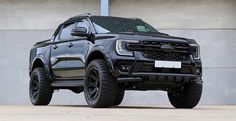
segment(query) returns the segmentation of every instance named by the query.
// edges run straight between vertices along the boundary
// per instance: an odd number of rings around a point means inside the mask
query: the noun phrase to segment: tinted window
[[[111,33],[128,32],[158,32],[153,27],[141,20],[135,19],[124,18],[114,17],[106,17],[94,16],[90,18],[92,22],[93,23],[97,33]]]
[[[86,19],[82,19],[84,20],[79,21],[76,26],[77,27],[85,27],[88,31],[89,29],[89,25],[90,25],[88,21]]]
[[[72,37],[71,32],[72,30],[75,26],[74,22],[73,24],[68,24],[64,25],[60,35],[60,40],[68,40],[73,39],[73,35]]]

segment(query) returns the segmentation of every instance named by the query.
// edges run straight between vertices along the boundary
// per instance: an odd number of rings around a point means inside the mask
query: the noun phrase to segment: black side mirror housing
[[[89,35],[87,31],[87,28],[83,27],[77,27],[73,29],[72,28],[71,35],[76,36],[77,36],[86,37],[84,36],[88,37]]]

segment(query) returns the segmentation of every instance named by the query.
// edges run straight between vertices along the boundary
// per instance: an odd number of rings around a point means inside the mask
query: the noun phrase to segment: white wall
[[[1,17],[0,24],[0,29],[28,29],[32,30],[37,29],[55,29],[59,24],[63,22],[67,19],[74,16],[78,15],[82,13],[90,13],[99,14],[100,8],[99,0],[0,0],[0,13]]]
[[[180,29],[186,28],[195,29],[219,28],[236,28],[236,18],[235,14],[236,8],[236,0],[111,0],[111,15],[117,16],[134,17],[139,17],[145,20],[158,28],[173,29],[177,28]]]
[[[160,31],[168,33],[172,35],[196,39],[201,46],[201,51],[203,63],[203,69],[204,89],[201,104],[236,104],[235,76],[236,70],[236,43],[236,27],[235,18],[236,0],[178,0],[178,2],[171,0],[111,0],[110,5],[111,15],[118,16],[135,17],[139,17],[152,24],[157,28],[161,28]],[[0,69],[0,104],[29,104],[28,91],[28,65],[29,51],[35,42],[50,38],[55,28],[62,22],[72,16],[87,12],[99,14],[99,0],[70,0],[66,1],[60,0],[41,0],[37,1],[25,0],[0,0]],[[166,94],[163,92],[150,91],[144,92],[137,92],[129,91],[125,97],[123,104],[169,104]],[[69,91],[62,91],[54,93],[52,104],[85,104],[83,94],[76,95]]]

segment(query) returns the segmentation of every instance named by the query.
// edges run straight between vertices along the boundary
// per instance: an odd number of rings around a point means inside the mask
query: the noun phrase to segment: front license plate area
[[[181,67],[181,62],[177,61],[155,61],[155,68],[175,68],[180,69]]]

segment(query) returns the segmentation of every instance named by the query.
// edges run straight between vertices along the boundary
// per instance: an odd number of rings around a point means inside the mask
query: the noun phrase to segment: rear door
[[[75,27],[75,23],[68,23],[63,25],[58,33],[55,38],[51,48],[51,54],[50,58],[52,70],[53,73],[55,78],[58,79],[66,78],[67,76],[66,71],[67,73],[66,64],[66,53],[68,45],[67,41],[73,39],[73,37],[70,33],[72,29],[73,28]]]
[[[67,60],[66,63],[67,73],[67,77],[73,79],[84,79],[85,73],[85,57],[88,51],[88,50],[90,43],[91,42],[87,41],[87,37],[84,37],[74,36],[74,39],[67,42],[67,51],[66,56]],[[89,31],[90,26],[89,22],[85,19],[82,19],[76,23],[76,27],[85,27]]]

